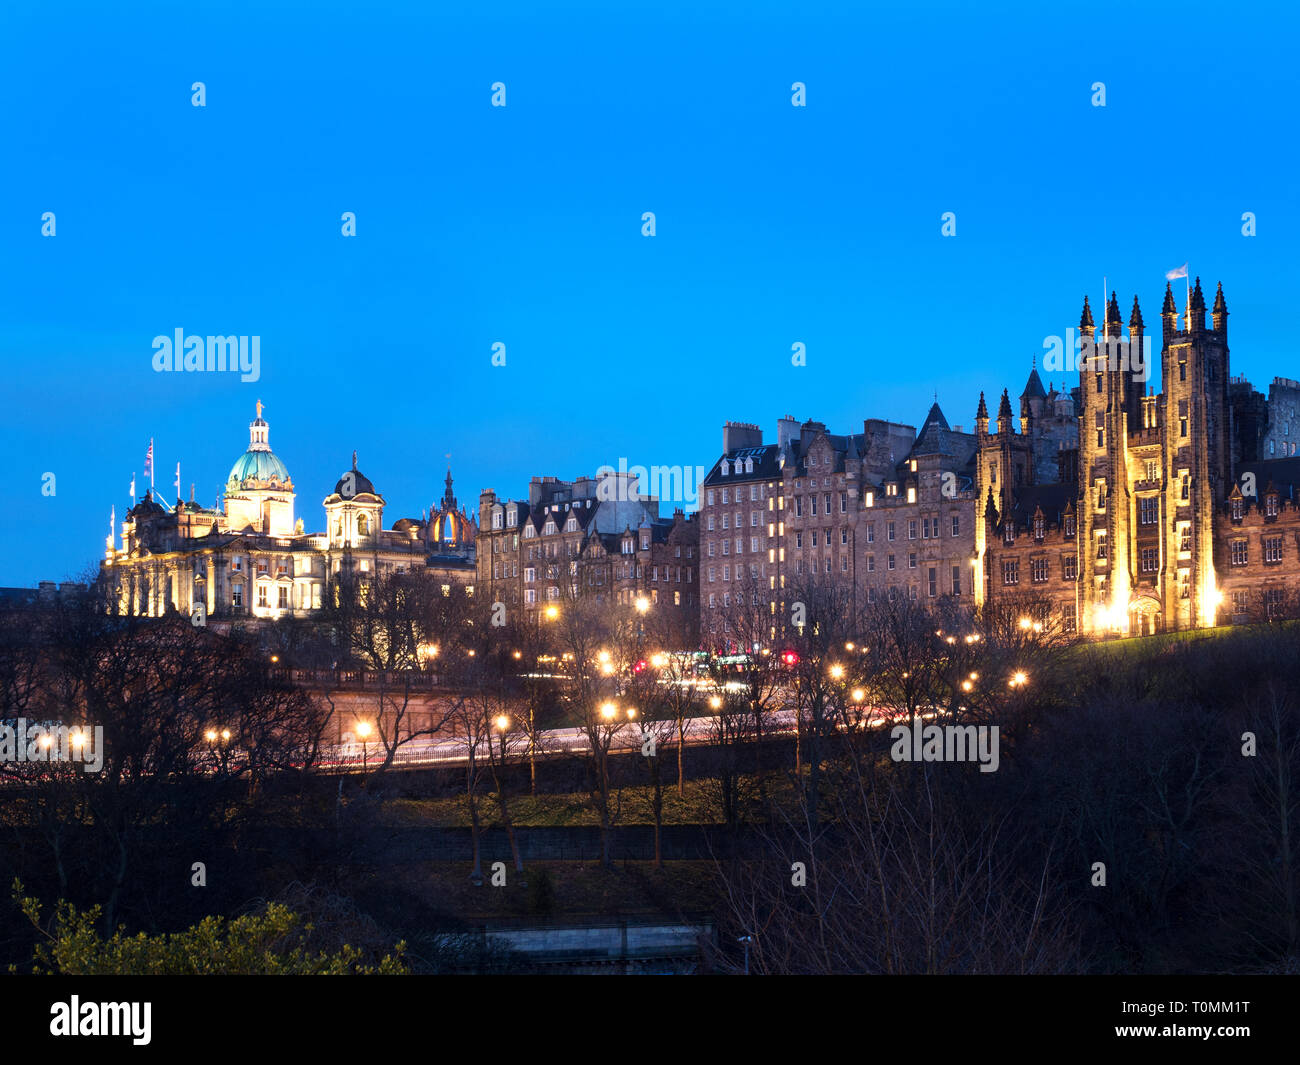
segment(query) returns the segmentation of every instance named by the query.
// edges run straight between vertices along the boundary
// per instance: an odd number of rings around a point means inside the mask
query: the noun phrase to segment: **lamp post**
[[[361,737],[363,745],[363,778],[368,772],[368,738],[371,733],[372,729],[371,725],[365,721],[361,721],[357,726],[357,734]]]

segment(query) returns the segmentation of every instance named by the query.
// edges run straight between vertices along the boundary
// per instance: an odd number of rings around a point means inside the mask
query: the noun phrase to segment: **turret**
[[[1172,335],[1177,332],[1177,311],[1172,292],[1172,285],[1167,283],[1166,293],[1161,313],[1162,323],[1163,340],[1166,344]]]
[[[1226,307],[1221,281],[1218,285],[1212,312],[1212,322],[1214,331],[1219,334],[1225,345],[1227,340],[1226,333],[1226,320],[1229,313]]]
[[[1014,433],[1013,413],[1009,398],[1008,390],[1004,389],[1002,394],[997,422],[999,434],[1005,434]]]
[[[1189,330],[1196,333],[1203,332],[1205,327],[1205,303],[1199,277],[1197,277],[1190,296],[1188,310]]]

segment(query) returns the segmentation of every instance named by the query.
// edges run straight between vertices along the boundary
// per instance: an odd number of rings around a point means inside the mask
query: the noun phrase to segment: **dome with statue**
[[[291,488],[292,484],[287,467],[271,450],[269,444],[269,425],[262,417],[262,404],[259,400],[256,405],[257,417],[250,425],[250,441],[248,449],[233,465],[227,479],[227,490],[236,490],[243,487],[258,487],[269,486]]]

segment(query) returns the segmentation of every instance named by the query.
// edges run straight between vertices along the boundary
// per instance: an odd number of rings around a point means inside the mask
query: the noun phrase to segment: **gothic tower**
[[[1162,314],[1162,340],[1164,501],[1170,547],[1164,558],[1165,622],[1167,629],[1214,625],[1219,601],[1213,558],[1213,518],[1216,502],[1227,497],[1232,482],[1230,409],[1228,401],[1229,357],[1226,320],[1228,313],[1220,285],[1215,301],[1211,329],[1205,326],[1206,307],[1198,277],[1188,299],[1184,327],[1180,329],[1171,287],[1167,288]]]

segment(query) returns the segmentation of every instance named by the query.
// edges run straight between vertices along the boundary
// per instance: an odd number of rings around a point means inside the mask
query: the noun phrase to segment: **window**
[[[1064,533],[1067,538],[1075,536],[1076,522],[1075,515],[1066,515],[1064,522]]]
[[[1040,514],[1036,514],[1034,518],[1034,538],[1041,541],[1044,537],[1045,533],[1045,518]]]
[[[1074,555],[1068,555],[1063,557],[1062,563],[1063,575],[1066,580],[1077,580],[1077,557]]]
[[[1284,606],[1284,600],[1283,589],[1279,588],[1268,588],[1265,593],[1265,600],[1267,617],[1271,619],[1282,615]]]
[[[1179,570],[1179,576],[1180,598],[1185,599],[1190,599],[1190,569],[1186,569]]]
[[[869,544],[874,542],[874,522],[866,524],[866,542]]]
[[[1139,518],[1140,524],[1147,525],[1156,524],[1158,520],[1158,498],[1153,496],[1139,498]]]
[[[1063,604],[1062,613],[1062,626],[1064,634],[1074,634],[1077,627],[1077,619],[1076,604],[1072,602]]]
[[[866,568],[868,573],[875,572],[874,555],[866,555]]]
[[[1179,551],[1183,553],[1190,553],[1192,549],[1192,544],[1191,527],[1190,522],[1178,522],[1179,547]]]
[[[288,586],[280,586],[278,589],[278,607],[281,609],[287,609],[289,606],[289,590]]]
[[[1235,521],[1239,521],[1243,519],[1244,501],[1240,498],[1233,498],[1231,501],[1231,518]]]
[[[895,556],[891,553],[887,558],[887,569],[891,571],[895,569]]]
[[[1140,571],[1144,573],[1155,573],[1158,567],[1158,558],[1159,552],[1157,548],[1142,548],[1140,554]]]
[[[1045,557],[1032,558],[1030,563],[1031,575],[1031,580],[1036,583],[1042,583],[1047,581],[1049,572],[1048,561]]]
[[[811,546],[815,548],[818,546],[818,533],[815,531],[811,531]]]
[[[795,547],[801,549],[803,546],[803,532],[795,532]]]
[[[887,540],[891,542],[895,540],[895,524],[892,520],[886,523],[886,530]]]
[[[839,496],[840,508],[840,513],[847,513],[847,493],[842,491],[841,491]]]
[[[1266,517],[1277,517],[1279,512],[1279,498],[1276,494],[1270,493],[1265,498],[1265,513]]]
[[[243,606],[243,589],[242,585],[236,585],[232,587],[232,606],[238,608]]]
[[[726,504],[730,501],[729,496],[729,490],[724,487],[721,491],[721,503]]]
[[[714,490],[710,489],[706,491],[706,504],[709,506],[713,506],[715,501],[715,495]]]
[[[927,571],[928,593],[929,598],[937,596],[937,569],[934,567],[929,567]]]
[[[751,553],[758,553],[760,549],[759,537],[751,537]]]
[[[959,596],[961,593],[961,565],[954,565],[951,567],[952,589],[952,593]]]
[[[810,494],[809,498],[810,504],[810,512],[811,516],[817,516],[818,512],[818,501],[815,494]]]
[[[913,519],[908,521],[908,537],[911,541],[917,538],[917,521]]]
[[[722,567],[722,578],[724,582],[730,581],[731,566],[728,564]]]
[[[908,555],[909,561],[909,569],[917,569],[917,554],[913,552]]]
[[[951,519],[951,534],[953,537],[960,535],[960,519],[959,515],[953,515]]]
[[[1265,563],[1280,563],[1282,560],[1282,537],[1266,537],[1263,542],[1264,560]]]
[[[1231,541],[1231,564],[1235,566],[1243,566],[1248,564],[1248,541],[1244,539],[1239,539]]]
[[[1180,470],[1179,474],[1181,485],[1181,500],[1189,500],[1190,494],[1190,472],[1187,470]]]
[[[1019,583],[1019,561],[1014,559],[1012,560],[1004,560],[1002,564],[1003,578],[1004,585],[1015,585]]]
[[[257,592],[257,606],[260,608],[264,608],[268,606],[267,587],[264,585],[258,587]]]
[[[803,496],[797,496],[794,498],[795,508],[795,517],[803,517]]]

